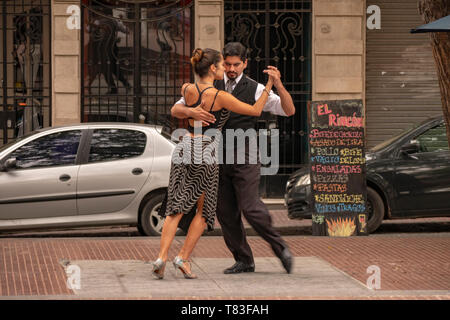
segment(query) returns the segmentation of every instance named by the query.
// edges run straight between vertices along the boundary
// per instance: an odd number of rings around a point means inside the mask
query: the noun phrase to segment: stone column
[[[80,66],[81,62],[80,39],[80,28],[69,29],[67,25],[67,19],[75,15],[80,13],[80,11],[67,13],[69,6],[73,5],[79,8],[80,2],[72,0],[52,0],[52,99],[52,126],[62,125],[80,122],[81,90],[81,71]],[[78,25],[81,26],[81,20]]]
[[[365,0],[313,0],[313,44],[312,57],[313,61],[312,70],[312,100],[320,100],[359,99],[365,100],[365,32],[366,24],[365,17],[366,11]]]
[[[194,34],[195,40],[195,48],[211,48],[222,51],[224,43],[224,13],[223,0],[195,0],[195,30]]]

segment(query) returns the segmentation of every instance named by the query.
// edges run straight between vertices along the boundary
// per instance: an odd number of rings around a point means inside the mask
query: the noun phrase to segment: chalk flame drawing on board
[[[326,220],[328,227],[328,235],[331,236],[351,236],[354,232],[356,228],[356,226],[354,223],[354,219],[348,218],[343,219],[339,217],[335,220]]]

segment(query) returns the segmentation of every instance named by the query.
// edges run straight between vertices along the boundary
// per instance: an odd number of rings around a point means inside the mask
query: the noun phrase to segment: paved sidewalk
[[[256,259],[256,272],[236,275],[223,275],[223,269],[233,264],[232,256],[224,244],[219,224],[213,233],[201,238],[193,254],[193,269],[200,278],[195,280],[187,280],[175,275],[172,264],[168,264],[166,279],[160,281],[152,279],[150,262],[157,257],[159,246],[159,237],[141,237],[135,228],[125,227],[103,228],[92,228],[64,231],[26,232],[0,235],[0,299],[210,299],[444,299],[450,299],[450,218],[411,219],[418,230],[427,230],[427,224],[434,224],[435,233],[411,233],[404,221],[385,221],[379,232],[366,237],[335,238],[311,236],[311,220],[289,220],[284,209],[272,208],[271,213],[274,225],[284,236],[295,258],[294,273],[286,274],[279,261],[273,254],[269,246],[245,223],[252,249]],[[68,289],[67,281],[73,271],[70,266],[78,266],[81,273],[81,289]],[[367,289],[367,280],[372,276],[369,267],[380,270],[380,290]],[[173,258],[182,245],[184,237],[176,237],[168,258]],[[391,229],[400,227],[403,233],[390,233]]]
[[[196,280],[187,280],[175,275],[172,264],[167,266],[166,280],[154,280],[150,274],[151,266],[147,263],[156,258],[159,246],[159,238],[132,237],[120,238],[0,238],[0,299],[207,299],[409,299],[450,299],[450,233],[433,234],[407,234],[400,237],[387,235],[362,237],[338,238],[303,236],[285,236],[295,258],[295,266],[293,274],[286,274],[266,243],[260,237],[248,237],[256,259],[256,272],[250,274],[224,275],[221,270],[234,263],[221,236],[201,237],[193,255],[193,269],[200,278]],[[66,284],[70,265],[78,266],[81,273],[81,289],[70,290]],[[367,268],[374,265],[380,269],[380,290],[371,290],[366,287],[367,279],[372,275],[367,272]],[[170,259],[174,257],[183,243],[184,237],[176,237],[169,254]]]

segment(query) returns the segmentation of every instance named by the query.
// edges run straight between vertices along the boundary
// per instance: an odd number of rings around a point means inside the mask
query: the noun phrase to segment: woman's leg
[[[196,244],[203,233],[205,229],[206,225],[205,219],[202,216],[203,207],[204,199],[204,194],[202,194],[198,201],[198,208],[196,214],[191,223],[184,243],[178,255],[182,260],[188,260]],[[184,266],[190,273],[190,264],[185,263]]]
[[[184,214],[178,213],[180,214],[171,215],[167,216],[164,223],[161,236],[160,245],[160,250],[158,258],[163,259],[161,260],[166,261],[168,257],[168,252],[171,244],[175,236],[178,226],[179,222]]]

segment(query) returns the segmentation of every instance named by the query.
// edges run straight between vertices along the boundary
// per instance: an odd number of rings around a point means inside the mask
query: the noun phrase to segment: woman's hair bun
[[[214,49],[208,48],[202,49],[198,48],[193,51],[191,59],[190,59],[194,72],[201,77],[203,77],[208,74],[211,65],[213,64],[217,67],[222,58],[222,56],[220,52]]]
[[[203,50],[199,48],[198,48],[194,50],[192,55],[191,62],[194,66],[196,64],[203,58],[204,54]]]

